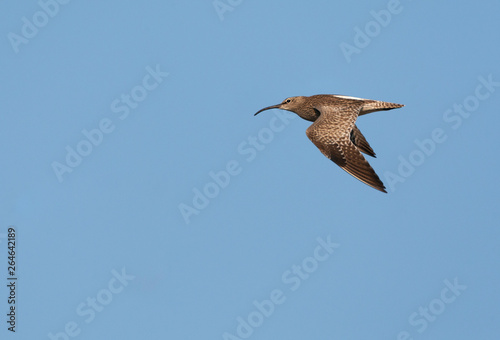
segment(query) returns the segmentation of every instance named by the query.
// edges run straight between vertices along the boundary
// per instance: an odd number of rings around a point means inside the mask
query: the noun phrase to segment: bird
[[[318,95],[289,97],[279,104],[266,107],[256,112],[254,116],[266,110],[277,109],[289,111],[308,121],[314,122],[306,129],[306,135],[324,155],[352,176],[364,183],[382,192],[387,193],[385,186],[376,173],[362,154],[363,153],[372,157],[376,157],[375,153],[355,123],[359,116],[378,111],[389,110],[403,107],[405,105],[393,103],[334,94],[320,94]]]

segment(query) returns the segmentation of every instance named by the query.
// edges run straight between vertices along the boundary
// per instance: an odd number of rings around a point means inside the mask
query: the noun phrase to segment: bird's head
[[[294,97],[290,97],[285,99],[282,103],[264,108],[258,111],[255,115],[256,115],[263,111],[273,109],[280,109],[290,111],[296,114],[302,118],[311,121],[315,121],[319,116],[319,111],[316,110],[312,104],[311,97],[299,96]]]
[[[259,114],[263,111],[273,109],[280,109],[290,111],[298,114],[298,112],[305,102],[306,97],[302,96],[298,96],[296,97],[292,97],[286,98],[283,102],[279,104],[266,107],[258,111],[255,115]]]

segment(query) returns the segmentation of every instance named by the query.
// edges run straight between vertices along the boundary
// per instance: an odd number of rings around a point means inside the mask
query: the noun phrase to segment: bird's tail
[[[359,115],[362,115],[377,111],[388,110],[389,110],[402,107],[405,105],[393,103],[373,100],[374,101],[368,101],[365,103],[360,111]]]

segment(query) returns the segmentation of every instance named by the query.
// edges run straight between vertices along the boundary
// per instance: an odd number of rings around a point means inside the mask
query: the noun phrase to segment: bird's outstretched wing
[[[350,138],[354,145],[362,152],[370,156],[375,157],[376,157],[375,153],[361,132],[357,127],[355,124],[352,130],[351,129]]]
[[[319,118],[305,131],[307,135],[323,154],[334,162],[351,175],[364,183],[382,192],[386,192],[385,187],[380,179],[353,142],[351,138],[351,132],[355,127],[355,122],[363,103],[359,103],[355,101],[351,101],[339,106],[324,105],[319,107],[314,108],[320,112]],[[368,147],[364,150],[373,153],[367,142]]]

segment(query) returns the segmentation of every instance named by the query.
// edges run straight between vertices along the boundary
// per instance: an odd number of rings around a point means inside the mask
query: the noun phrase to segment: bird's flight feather
[[[360,151],[361,150],[370,155],[374,156],[375,154],[355,124],[358,114],[362,107],[363,103],[353,102],[336,107],[328,106],[319,106],[315,107],[321,114],[319,118],[305,131],[307,135],[323,154],[334,162],[347,172],[364,183],[382,192],[386,192],[385,187],[378,176],[363,156]]]

